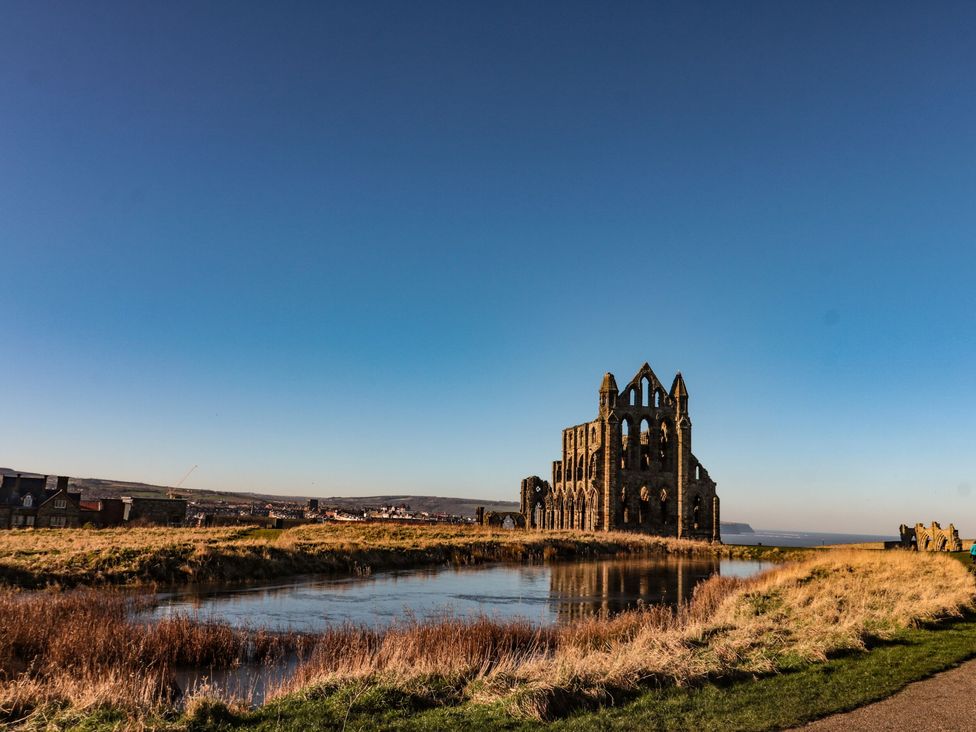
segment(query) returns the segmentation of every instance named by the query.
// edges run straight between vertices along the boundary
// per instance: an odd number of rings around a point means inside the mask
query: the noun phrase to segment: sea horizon
[[[753,533],[733,533],[725,531],[722,537],[724,543],[735,545],[756,545],[760,544],[772,546],[801,547],[824,546],[838,544],[848,544],[889,541],[896,541],[899,537],[893,534],[889,535],[880,535],[860,533],[800,531],[796,530],[755,528]]]

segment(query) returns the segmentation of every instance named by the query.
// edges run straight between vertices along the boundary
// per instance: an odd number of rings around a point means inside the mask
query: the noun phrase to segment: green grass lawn
[[[957,552],[953,552],[949,555],[961,562],[967,566],[972,566],[973,564],[972,558],[968,550],[966,551]]]
[[[650,689],[633,698],[618,700],[617,706],[578,711],[545,724],[511,717],[498,707],[468,704],[425,709],[404,693],[368,686],[313,690],[241,715],[233,715],[221,706],[198,709],[195,715],[179,724],[194,730],[261,730],[265,731],[334,730],[527,730],[545,728],[555,731],[638,730],[765,730],[786,728],[890,696],[908,683],[926,677],[976,655],[976,615],[932,627],[903,631],[893,640],[880,642],[868,651],[848,654],[820,664],[805,665],[781,674],[689,688]],[[110,719],[87,719],[87,729],[111,724]]]

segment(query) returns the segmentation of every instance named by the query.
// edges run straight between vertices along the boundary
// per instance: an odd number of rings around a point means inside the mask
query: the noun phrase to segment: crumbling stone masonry
[[[688,408],[688,391],[680,372],[674,379],[670,391],[666,391],[646,362],[621,392],[613,375],[607,372],[599,389],[599,410],[597,419],[562,430],[562,459],[552,463],[551,483],[533,475],[521,481],[521,510],[528,528],[638,531],[657,535],[720,541],[719,501],[715,483],[691,450],[691,424]]]
[[[899,527],[900,543],[903,547],[922,551],[955,552],[962,551],[962,544],[957,530],[951,522],[947,529],[943,529],[938,522],[933,522],[930,528],[918,522],[913,528],[903,524]]]
[[[478,507],[476,511],[476,519],[478,523],[484,526],[489,526],[497,528],[514,529],[518,528],[522,529],[526,528],[526,523],[524,514],[517,512],[507,512],[485,511],[484,507]]]

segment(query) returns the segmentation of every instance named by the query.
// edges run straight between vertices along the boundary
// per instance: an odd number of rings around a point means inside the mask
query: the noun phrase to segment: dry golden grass
[[[831,653],[861,648],[869,638],[883,638],[914,624],[954,615],[973,605],[974,579],[959,563],[945,557],[904,553],[832,552],[799,564],[783,567],[748,580],[714,578],[699,586],[691,603],[675,613],[659,608],[649,612],[627,613],[608,621],[591,620],[544,632],[487,623],[403,627],[350,645],[347,653],[333,641],[314,652],[278,694],[292,693],[317,684],[338,685],[355,680],[398,687],[418,695],[433,687],[442,695],[445,682],[457,697],[486,702],[504,700],[513,713],[544,719],[568,706],[603,703],[650,682],[676,684],[738,673],[771,673],[788,664],[823,660]]]
[[[907,626],[955,615],[973,605],[974,579],[959,562],[940,556],[899,552],[831,552],[745,580],[715,577],[699,585],[690,603],[676,610],[661,606],[559,626],[538,627],[524,622],[497,622],[486,619],[402,623],[381,631],[344,625],[319,634],[273,634],[178,618],[147,625],[134,621],[129,611],[141,601],[114,590],[0,591],[0,723],[31,720],[31,726],[44,726],[44,715],[53,709],[91,710],[109,707],[123,710],[134,727],[153,715],[170,712],[181,702],[171,680],[174,666],[233,666],[245,660],[273,660],[295,652],[300,660],[296,673],[271,696],[299,693],[318,686],[336,687],[348,684],[393,686],[436,703],[502,702],[515,714],[544,719],[571,707],[610,703],[647,684],[682,684],[741,673],[772,673],[787,665],[821,660],[835,652],[862,648],[868,639],[888,637]],[[190,704],[196,711],[212,703],[205,694]]]
[[[367,573],[375,569],[405,567],[421,564],[473,564],[478,562],[581,557],[623,553],[729,553],[730,549],[703,543],[625,533],[544,532],[508,531],[471,526],[335,523],[297,527],[273,536],[244,527],[201,529],[137,528],[98,530],[81,529],[8,531],[0,533],[0,582],[15,586],[38,587],[50,584],[63,585],[257,579],[312,572]]]
[[[0,593],[0,720],[20,720],[41,707],[66,705],[79,710],[103,706],[120,706],[142,713],[163,708],[179,696],[172,682],[174,667],[228,667],[244,661],[270,662],[280,659],[287,653],[300,652],[311,640],[309,636],[237,629],[218,623],[202,623],[180,616],[150,624],[134,620],[134,611],[146,606],[146,599],[109,590],[44,591],[38,592],[7,590]]]

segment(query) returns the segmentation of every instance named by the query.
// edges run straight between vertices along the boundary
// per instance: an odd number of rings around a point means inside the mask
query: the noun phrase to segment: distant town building
[[[118,526],[122,524],[124,520],[124,503],[121,498],[110,498],[98,500],[98,520],[93,523],[99,527],[107,527]]]
[[[73,493],[68,490],[68,477],[62,476],[58,477],[54,488],[47,488],[48,476],[25,476],[17,474],[13,476],[5,475],[0,486],[0,528],[54,528],[75,527],[80,525],[80,493]]]
[[[182,525],[186,520],[187,500],[179,498],[156,498],[123,496],[121,500],[123,505],[123,519],[125,523],[137,522],[141,523],[168,526],[175,526]]]

